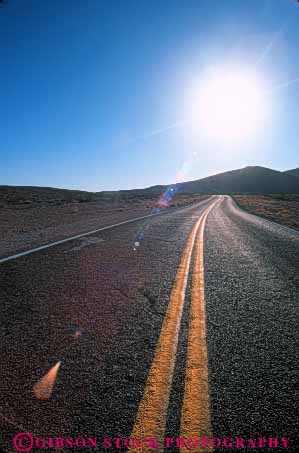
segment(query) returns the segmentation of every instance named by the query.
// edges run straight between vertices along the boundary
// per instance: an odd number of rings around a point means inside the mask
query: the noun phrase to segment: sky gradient
[[[201,178],[213,174],[250,165],[260,165],[282,170],[298,167],[299,69],[298,34],[299,24],[299,6],[294,0],[229,0],[223,1],[201,0],[83,0],[8,0],[0,8],[0,155],[0,184],[49,186],[96,191],[135,188]],[[199,130],[194,133],[187,120],[193,96],[203,74],[211,68],[223,66],[254,71],[266,87],[267,116],[258,133],[241,144],[223,144],[203,139]]]

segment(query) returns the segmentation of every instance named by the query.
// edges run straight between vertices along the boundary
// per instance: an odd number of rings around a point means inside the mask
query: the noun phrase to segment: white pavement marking
[[[0,259],[0,264],[8,261],[16,259],[20,257],[28,255],[42,250],[74,240],[90,235],[120,226],[129,223],[165,214],[170,213],[187,208],[193,206],[191,205],[187,206],[180,208],[166,211],[158,213],[150,214],[136,218],[127,220],[111,225],[106,226],[90,231],[83,233],[57,241],[50,243],[22,252],[6,257]],[[206,201],[205,199],[201,201]]]
[[[280,227],[281,228],[288,231],[299,234],[299,229],[290,227],[287,226],[279,223],[273,220],[270,220],[266,218],[253,213],[246,210],[240,206],[239,205],[232,197],[228,195],[224,195],[233,205],[233,206],[236,210],[240,210],[241,212],[246,214],[249,216],[254,217],[257,221],[258,219],[261,223],[265,222],[264,223]]]

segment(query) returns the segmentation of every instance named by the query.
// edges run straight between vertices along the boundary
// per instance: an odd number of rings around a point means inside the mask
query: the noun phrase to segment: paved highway
[[[0,411],[1,444],[4,452],[14,451],[12,437],[19,432],[30,432],[34,438],[68,437],[72,439],[97,437],[97,448],[83,451],[126,451],[123,438],[154,438],[159,448],[152,448],[146,440],[142,449],[135,447],[130,451],[161,452],[190,451],[183,443],[176,449],[175,438],[232,438],[232,448],[217,447],[217,440],[195,447],[191,451],[249,451],[273,451],[268,442],[279,442],[279,451],[294,451],[298,421],[298,266],[299,236],[297,232],[240,211],[229,196],[215,196],[196,205],[168,213],[123,224],[0,263],[1,288]],[[56,446],[59,451],[79,451],[79,446]],[[54,451],[49,445],[31,451]],[[236,437],[245,439],[244,450],[240,441],[237,449]],[[265,438],[263,448],[258,448],[258,438]],[[289,439],[285,450],[282,438]],[[122,439],[118,448],[116,437]]]

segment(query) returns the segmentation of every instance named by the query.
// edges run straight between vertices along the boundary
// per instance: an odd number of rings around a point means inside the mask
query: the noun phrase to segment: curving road
[[[287,451],[294,451],[298,421],[298,267],[299,233],[241,211],[228,196],[215,196],[196,205],[161,215],[135,221],[56,245],[0,264],[1,336],[0,406],[1,449],[8,452],[14,451],[12,437],[20,431],[30,432],[33,437],[97,437],[97,448],[82,451],[126,451],[122,441],[119,449],[115,439],[104,447],[102,439],[151,436],[158,440],[158,448],[150,449],[147,442],[141,451],[164,451],[162,444],[165,438],[213,436],[219,438],[265,439],[264,448],[251,447],[250,451],[274,451],[269,446],[269,437],[278,438],[276,451],[282,451],[282,438],[289,439]],[[218,447],[216,451],[249,451],[234,444],[231,449]],[[167,452],[180,451],[170,440]],[[212,451],[211,444],[191,451]],[[75,447],[66,446],[58,451],[78,451]],[[55,451],[48,446],[33,451]],[[181,453],[189,450],[181,445]]]

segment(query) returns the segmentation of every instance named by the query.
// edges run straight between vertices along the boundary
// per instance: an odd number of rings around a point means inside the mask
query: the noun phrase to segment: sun
[[[201,83],[198,95],[195,103],[196,105],[193,114],[194,120],[200,128],[200,132],[203,133],[209,137],[217,140],[234,142],[247,139],[254,136],[257,132],[264,114],[264,105],[261,84],[255,76],[241,73],[242,72],[224,72],[220,74],[214,74]]]

